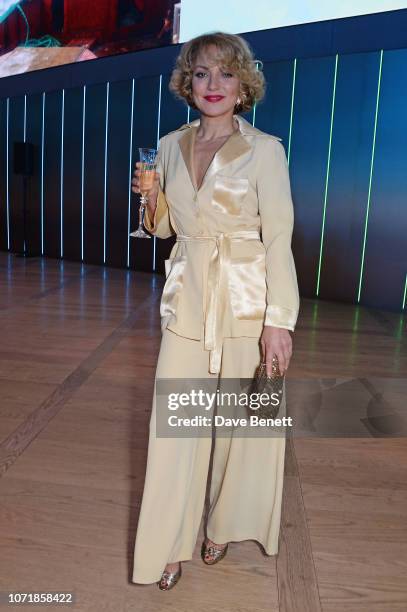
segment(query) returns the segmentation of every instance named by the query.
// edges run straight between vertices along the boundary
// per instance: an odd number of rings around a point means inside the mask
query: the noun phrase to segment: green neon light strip
[[[405,307],[406,302],[407,286],[407,273],[406,276],[404,290],[402,306],[402,309],[406,308]]]
[[[332,98],[331,115],[330,128],[328,152],[325,186],[324,201],[323,215],[321,233],[321,237],[319,259],[318,269],[317,276],[317,281],[316,296],[320,295],[319,294],[320,278],[322,258],[324,234],[326,211],[327,200],[328,186],[330,167],[331,150],[333,125],[335,104],[336,92],[337,69],[338,63],[338,54],[336,54],[335,63],[335,67],[333,89]]]
[[[357,301],[358,303],[360,300],[361,289],[364,266],[365,249],[366,245],[367,229],[370,204],[372,178],[373,172],[377,125],[381,80],[382,67],[383,55],[383,48],[380,53],[380,57],[379,72],[377,90],[376,105],[374,125],[373,139],[371,160],[368,193],[367,205],[365,223],[363,242],[362,254]]]
[[[297,58],[294,59],[293,70],[292,92],[291,99],[290,124],[289,129],[288,151],[287,156],[288,166],[290,162],[291,139],[292,131],[293,112],[294,104],[295,86],[296,74],[296,70]]]

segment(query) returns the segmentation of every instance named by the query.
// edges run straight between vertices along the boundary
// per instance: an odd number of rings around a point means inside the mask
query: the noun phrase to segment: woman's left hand
[[[264,326],[260,340],[263,357],[263,359],[266,363],[266,371],[268,376],[271,376],[272,372],[272,360],[274,355],[277,356],[280,373],[285,374],[288,368],[292,352],[292,339],[289,330],[272,326]]]

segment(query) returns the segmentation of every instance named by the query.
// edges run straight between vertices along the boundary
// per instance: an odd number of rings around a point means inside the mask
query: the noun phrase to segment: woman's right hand
[[[148,200],[147,207],[148,208],[152,218],[154,214],[157,203],[157,199],[159,190],[159,173],[156,171],[155,173],[153,186],[147,193]],[[140,193],[140,172],[141,162],[136,162],[132,180],[131,182],[132,186],[132,193]]]

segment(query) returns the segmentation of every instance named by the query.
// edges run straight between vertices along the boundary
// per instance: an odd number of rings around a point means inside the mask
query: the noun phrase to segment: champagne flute
[[[143,230],[143,222],[146,204],[148,203],[148,193],[154,184],[155,172],[157,163],[156,158],[157,154],[157,150],[152,148],[139,148],[139,154],[141,163],[139,185],[141,195],[139,211],[139,222],[138,229],[130,235],[141,238],[150,238],[152,237]]]

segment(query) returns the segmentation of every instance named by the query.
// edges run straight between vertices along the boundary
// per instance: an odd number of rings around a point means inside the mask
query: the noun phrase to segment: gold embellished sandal
[[[212,565],[218,562],[223,559],[226,554],[228,548],[228,544],[222,546],[213,544],[208,545],[204,540],[201,549],[201,557],[205,564]]]
[[[163,571],[161,578],[157,583],[160,590],[169,590],[173,588],[177,583],[181,577],[182,573],[181,563],[179,563],[179,568],[176,572]]]

